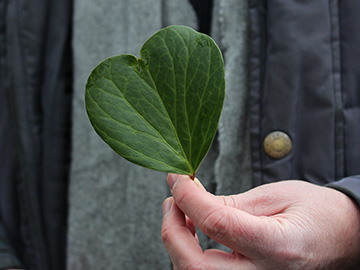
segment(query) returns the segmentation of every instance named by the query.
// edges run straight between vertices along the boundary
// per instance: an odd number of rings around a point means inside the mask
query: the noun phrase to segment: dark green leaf
[[[97,66],[90,75],[86,88],[86,105],[88,115],[93,126],[102,139],[115,151],[126,159],[134,163],[154,170],[192,175],[196,172],[210,147],[215,135],[224,99],[225,86],[223,61],[221,53],[214,41],[209,37],[185,26],[170,26],[158,32],[146,41],[140,52],[140,60],[132,55],[121,55],[108,58]]]

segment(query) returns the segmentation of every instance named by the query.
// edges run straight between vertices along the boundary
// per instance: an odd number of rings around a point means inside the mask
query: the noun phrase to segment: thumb
[[[266,244],[269,240],[269,236],[273,234],[270,222],[268,219],[255,216],[233,207],[225,202],[232,201],[224,199],[220,200],[215,196],[207,192],[193,181],[187,176],[173,174],[169,174],[167,179],[174,199],[176,204],[181,210],[185,214],[207,235],[216,241],[238,252],[247,257],[252,258],[262,255],[269,250],[270,243]]]

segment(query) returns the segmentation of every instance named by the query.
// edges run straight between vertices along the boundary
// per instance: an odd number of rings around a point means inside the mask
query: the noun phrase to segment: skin
[[[217,270],[238,269],[260,270],[271,269],[305,269],[309,270],[316,269],[360,269],[360,212],[356,204],[347,196],[340,192],[330,188],[318,186],[302,181],[285,181],[264,185],[241,194],[230,196],[215,196],[207,192],[196,178],[194,182],[187,176],[169,174],[168,181],[173,197],[164,200],[163,209],[162,239],[176,270],[195,269]],[[201,250],[196,233],[195,225],[199,227],[203,232],[216,241],[232,249],[231,254],[217,249]]]

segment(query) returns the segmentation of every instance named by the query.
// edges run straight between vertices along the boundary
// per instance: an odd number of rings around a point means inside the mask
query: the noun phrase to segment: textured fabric
[[[215,169],[215,179],[217,187],[214,192],[218,194],[232,194],[242,192],[253,186],[252,177],[250,146],[249,117],[248,102],[248,85],[249,27],[248,5],[247,1],[227,0],[215,0],[212,31],[212,35],[224,54],[226,86],[226,95],[222,114],[219,125],[219,154],[216,160]]]
[[[9,131],[10,127],[9,110],[4,89],[5,85],[4,78],[5,70],[3,70],[5,66],[5,34],[4,36],[5,23],[5,19],[0,19],[0,147],[2,154],[1,153],[0,172],[0,252],[0,269],[6,269],[12,267],[20,267],[21,263],[15,251],[15,245],[9,243],[8,238],[10,237],[14,238],[14,230],[11,236],[9,234],[6,230],[2,220],[3,216],[9,217],[13,217],[13,213],[17,211],[16,196],[15,186],[11,180],[14,180],[14,165],[12,151],[12,137]],[[0,2],[0,17],[4,18],[6,11],[6,6],[4,2]],[[16,218],[7,218],[6,222],[11,226],[16,226],[17,222]]]
[[[210,35],[212,26],[212,19],[213,15],[212,13],[214,2],[214,0],[189,0],[196,14],[198,23],[198,28],[197,30],[208,35]]]
[[[360,167],[351,164],[359,164],[360,158],[358,152],[348,148],[359,143],[360,134],[358,86],[352,78],[357,78],[358,68],[347,68],[353,64],[358,54],[348,44],[360,44],[360,39],[345,25],[348,17],[352,26],[357,25],[358,19],[354,18],[358,4],[354,5],[354,1],[251,1],[252,48],[251,89],[252,152],[254,180],[257,185],[283,179],[303,179],[314,183],[325,184],[349,175],[360,173]],[[265,154],[262,143],[266,135],[275,130],[279,130],[288,134],[292,141],[292,152],[283,159],[275,160]],[[352,108],[347,108],[347,95],[351,95]],[[339,15],[343,11],[346,15],[341,15],[339,20]],[[338,33],[342,34],[341,41]],[[348,10],[344,11],[346,5]]]
[[[360,205],[360,177],[359,175],[357,176],[352,176],[344,178],[339,181],[333,182],[329,184],[325,185],[327,186],[338,190],[342,192],[350,197],[354,199],[357,204]]]
[[[3,227],[1,223],[0,224],[0,252],[1,256],[0,265],[0,269],[4,269],[23,268],[23,267],[17,256],[15,252],[11,247],[7,239],[5,228]]]
[[[360,52],[359,48],[360,44],[360,34],[358,30],[360,27],[360,19],[359,14],[360,6],[360,2],[355,0],[348,1],[338,1],[339,5],[339,20],[341,64],[340,76],[341,76],[343,115],[342,124],[343,122],[343,145],[340,145],[344,148],[339,154],[343,156],[342,160],[343,164],[343,170],[344,176],[349,176],[357,174],[360,174],[360,151],[356,151],[356,150],[360,144],[360,64]]]
[[[253,38],[253,47],[257,58],[252,60],[257,70],[257,77],[253,79],[251,92],[252,96],[252,132],[254,171],[254,179],[257,185],[283,179],[304,179],[317,183],[325,183],[334,179],[334,109],[335,105],[332,72],[332,49],[330,41],[331,33],[329,9],[327,1],[306,1],[302,2],[294,1],[276,1],[269,3],[265,1],[254,1],[252,6]],[[261,143],[269,133],[278,130],[288,134],[292,140],[292,152],[284,159],[275,160],[265,154]],[[313,160],[317,160],[317,167],[313,166]]]
[[[11,231],[7,231],[3,223],[2,218],[5,217],[6,225],[12,228],[17,225],[17,220],[14,216],[17,211],[17,200],[14,182],[15,168],[12,151],[12,136],[9,134],[10,124],[9,110],[3,84],[2,86],[3,80],[0,80],[0,147],[2,154],[1,153],[0,172],[0,227],[0,269],[14,268],[22,266],[15,251],[15,244],[10,244],[7,238],[11,237],[12,242],[20,242],[19,238],[14,235],[18,232],[13,229]],[[1,69],[4,66],[2,62],[0,65],[0,74],[4,74]],[[0,45],[4,44],[1,40]],[[1,61],[4,57],[0,57]],[[3,50],[0,54],[3,55]]]
[[[339,172],[342,173],[339,177],[346,177],[339,181],[331,183],[328,186],[343,192],[354,199],[360,206],[360,176],[354,174],[360,174],[360,153],[357,149],[360,144],[360,71],[359,63],[360,55],[359,49],[360,39],[360,33],[354,29],[360,28],[360,19],[358,15],[360,8],[360,1],[339,1],[338,6],[339,9],[338,14],[339,19],[338,24],[340,35],[337,45],[340,49],[341,59],[341,64],[339,70],[335,70],[337,76],[341,77],[341,84],[342,90],[340,94],[343,110],[337,109],[337,118],[340,122],[337,126],[337,145],[341,145],[337,149],[337,167]]]
[[[0,164],[0,219],[10,246],[2,250],[13,250],[27,269],[46,270],[65,269],[66,215],[66,200],[69,163],[70,136],[71,76],[70,29],[72,5],[70,0],[60,1],[34,0],[28,1],[0,1],[0,37],[1,61],[0,94],[1,104],[0,149],[4,152]],[[6,257],[0,251],[0,266]]]

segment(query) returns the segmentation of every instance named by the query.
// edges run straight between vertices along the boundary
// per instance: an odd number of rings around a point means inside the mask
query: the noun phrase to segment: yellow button
[[[264,148],[266,153],[271,157],[275,159],[279,159],[284,157],[288,155],[290,152],[292,147],[292,143],[291,140],[287,134],[283,132],[279,131],[274,131],[276,132],[272,132],[268,135],[266,137],[264,141]]]

